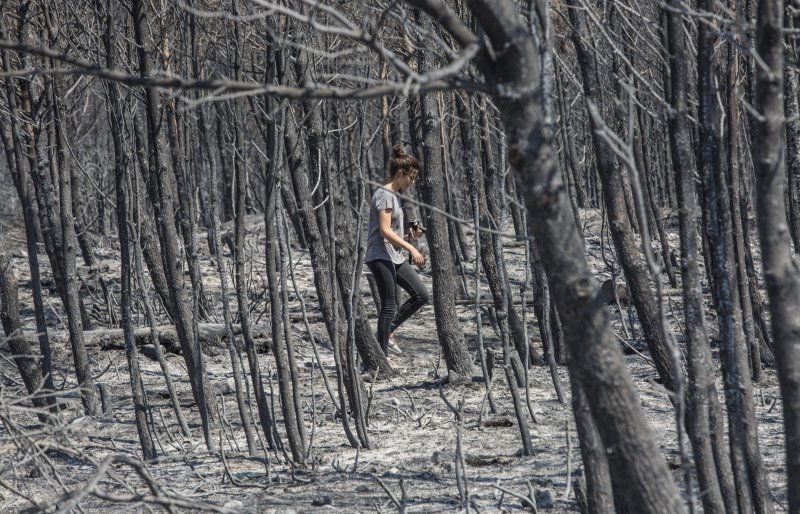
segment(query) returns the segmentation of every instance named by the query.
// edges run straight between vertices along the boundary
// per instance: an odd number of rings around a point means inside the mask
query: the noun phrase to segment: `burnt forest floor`
[[[574,493],[568,490],[567,478],[581,475],[581,459],[569,401],[569,384],[565,366],[558,367],[567,402],[558,402],[548,367],[533,366],[528,373],[529,395],[537,421],[529,423],[535,456],[524,457],[508,388],[498,359],[491,388],[498,412],[490,413],[478,364],[473,384],[438,388],[446,372],[437,337],[432,306],[427,306],[398,330],[397,341],[404,353],[394,358],[402,368],[399,378],[368,383],[370,450],[356,450],[349,446],[320,372],[321,365],[336,391],[334,357],[317,305],[308,252],[293,246],[291,257],[298,290],[303,295],[312,331],[320,338],[320,363],[315,359],[296,296],[290,282],[290,314],[311,457],[307,468],[293,468],[279,451],[250,458],[232,389],[232,366],[225,350],[207,358],[208,373],[223,407],[224,430],[214,429],[214,439],[221,440],[225,458],[207,451],[182,356],[168,352],[167,361],[192,433],[182,437],[157,361],[139,355],[160,459],[145,466],[150,486],[126,459],[103,463],[112,456],[135,457],[141,454],[133,413],[128,368],[122,342],[107,349],[89,347],[95,379],[109,388],[113,415],[85,416],[74,391],[75,379],[68,343],[54,336],[55,383],[65,391],[63,421],[56,427],[41,426],[25,406],[29,404],[5,343],[0,362],[0,512],[76,510],[86,512],[163,510],[157,502],[172,503],[175,512],[394,512],[398,510],[387,490],[410,512],[451,512],[463,510],[456,471],[457,433],[461,433],[466,493],[474,512],[531,510],[524,498],[534,497],[540,512],[578,511]],[[626,353],[626,359],[657,442],[671,468],[676,482],[683,489],[673,407],[648,357],[638,333],[630,343],[643,354]],[[782,414],[775,372],[768,369],[755,387],[761,449],[779,512],[786,495]],[[98,263],[92,268],[78,266],[85,298],[98,328],[112,328],[99,282],[102,277],[111,287],[113,309],[119,309],[119,253],[114,236],[96,244]],[[260,327],[269,324],[268,306],[263,299],[265,284],[263,219],[249,218],[247,251],[253,321]],[[20,218],[1,218],[20,287],[20,303],[25,331],[36,332],[23,228]],[[598,212],[585,211],[587,254],[599,281],[609,277],[602,253]],[[204,284],[215,314],[211,321],[222,322],[218,275],[208,253],[204,234],[199,234]],[[64,333],[63,315],[44,251],[40,256],[51,333]],[[507,237],[503,245],[515,288],[524,280],[524,245]],[[471,352],[477,356],[475,305],[458,306],[458,314]],[[274,358],[262,351],[259,363],[281,424]],[[681,311],[679,290],[667,290],[668,318],[679,341]],[[485,309],[481,311],[483,344],[501,355],[501,342]],[[614,330],[623,338],[622,320],[628,321],[628,308],[611,308]],[[463,402],[463,426],[459,427],[440,394],[454,404]],[[375,312],[365,277],[361,289],[373,323]],[[526,314],[530,338],[540,340],[531,308]],[[709,335],[716,334],[716,320],[706,301]],[[468,263],[467,287],[474,290],[473,264]],[[147,326],[139,308],[133,315],[137,326]],[[430,274],[422,272],[423,280],[431,288]],[[483,299],[491,298],[484,283]]]

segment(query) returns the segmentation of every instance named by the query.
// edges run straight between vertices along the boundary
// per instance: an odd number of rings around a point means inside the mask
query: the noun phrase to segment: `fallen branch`
[[[226,329],[224,324],[206,323],[199,325],[199,336],[203,353],[210,356],[217,356],[227,351],[226,341],[227,337]],[[103,350],[124,350],[124,341],[122,329],[99,329],[84,332],[85,343],[87,347],[98,347]],[[155,327],[159,342],[167,352],[176,353],[182,353],[175,328],[172,324]],[[150,328],[146,327],[139,327],[134,330],[134,339],[138,348],[152,343]],[[52,344],[67,344],[69,340],[69,332],[50,332],[49,336]],[[266,327],[253,327],[253,336],[257,339],[262,339],[269,336]],[[233,325],[233,332],[235,336],[241,334],[241,325]],[[31,342],[39,343],[35,335],[26,335]],[[241,347],[242,343],[237,338],[236,345]]]

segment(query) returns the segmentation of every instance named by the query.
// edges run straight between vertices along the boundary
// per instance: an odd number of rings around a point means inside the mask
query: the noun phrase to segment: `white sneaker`
[[[404,353],[403,352],[397,344],[394,338],[394,337],[393,333],[389,336],[388,347],[389,352],[399,355]]]

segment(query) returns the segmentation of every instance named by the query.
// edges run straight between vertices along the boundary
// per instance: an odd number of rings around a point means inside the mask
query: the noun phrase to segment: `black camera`
[[[420,224],[419,220],[415,220],[411,222],[410,223],[410,228],[414,231],[420,230],[423,234],[424,233],[426,232],[426,228]]]

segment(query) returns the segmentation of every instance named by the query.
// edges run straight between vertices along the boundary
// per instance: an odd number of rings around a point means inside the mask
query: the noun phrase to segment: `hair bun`
[[[393,158],[397,159],[401,157],[406,155],[404,151],[403,146],[398,143],[394,145],[392,149],[393,153]]]

